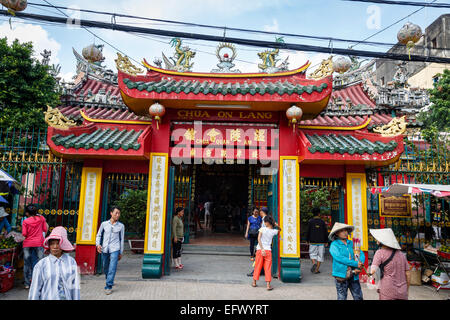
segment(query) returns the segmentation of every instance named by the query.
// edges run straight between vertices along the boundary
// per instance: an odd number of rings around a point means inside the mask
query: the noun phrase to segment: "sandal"
[[[252,283],[252,287],[257,287],[257,284],[256,283]]]
[[[268,287],[267,288],[268,292],[269,291],[273,290],[273,288],[274,287],[270,286]]]

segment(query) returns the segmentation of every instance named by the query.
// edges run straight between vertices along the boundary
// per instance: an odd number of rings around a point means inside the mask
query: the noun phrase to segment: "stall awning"
[[[437,197],[446,197],[450,196],[450,185],[426,184],[402,184],[396,183],[392,185],[387,187],[375,187],[370,189],[373,194],[381,193],[384,195],[401,194],[405,194],[407,193],[412,194],[416,194],[426,192],[424,193],[429,193]]]
[[[17,191],[20,187],[20,184],[12,177],[7,173],[4,171],[0,169],[0,182],[2,183],[6,183],[10,188],[13,184]]]

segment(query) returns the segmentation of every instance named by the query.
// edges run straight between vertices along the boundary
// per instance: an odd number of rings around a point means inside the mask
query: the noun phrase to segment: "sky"
[[[156,19],[172,20],[210,25],[306,35],[346,39],[361,40],[377,32],[418,9],[418,7],[371,4],[334,0],[161,0],[33,0],[29,3],[45,4],[49,3],[60,6],[126,14]],[[152,65],[155,58],[161,58],[161,51],[168,57],[173,55],[173,50],[169,43],[172,38],[132,34],[117,31],[89,28],[99,39],[84,29],[69,25],[53,25],[43,22],[24,20],[12,18],[10,26],[8,17],[0,16],[0,37],[7,37],[10,42],[16,38],[23,42],[33,41],[36,57],[41,60],[40,53],[45,49],[52,51],[50,64],[60,64],[62,77],[68,82],[75,74],[76,62],[72,48],[81,53],[83,48],[93,43],[104,44],[103,52],[106,68],[116,71],[115,60],[118,49],[133,59],[135,65],[144,58]],[[408,21],[419,25],[423,30],[441,15],[449,12],[444,9],[426,8],[375,36],[369,40],[395,44],[398,30]],[[182,42],[195,51],[193,71],[200,72],[208,72],[217,67],[218,60],[215,54],[218,43],[186,39]],[[223,36],[224,30],[211,29],[116,17],[116,23],[152,28]],[[329,53],[319,53],[281,50],[279,58],[283,59],[289,56],[289,69],[298,68],[309,60],[311,64],[310,71],[319,64],[322,59],[328,58]],[[267,49],[237,45],[236,68],[244,72],[258,72],[258,57],[256,53]],[[70,18],[77,18],[111,22],[111,16],[82,13],[72,10],[57,11],[56,9],[37,7],[29,4],[25,12],[44,15],[61,16],[65,13]],[[330,47],[330,52],[336,47],[347,48],[351,44],[325,40],[314,40],[296,37],[284,37],[284,42]],[[226,36],[269,41],[275,41],[275,35],[263,35],[225,30]],[[355,49],[387,52],[389,46],[358,44]]]

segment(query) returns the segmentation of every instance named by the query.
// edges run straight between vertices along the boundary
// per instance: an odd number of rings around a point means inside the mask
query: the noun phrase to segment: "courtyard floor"
[[[174,299],[203,300],[215,299],[220,300],[246,299],[257,300],[265,299],[298,300],[336,300],[336,292],[334,281],[331,275],[331,259],[328,255],[319,275],[310,273],[311,261],[302,259],[301,263],[302,279],[301,283],[283,283],[275,278],[272,283],[274,290],[270,291],[265,290],[264,276],[261,277],[256,288],[251,287],[251,278],[246,275],[251,271],[251,262],[247,256],[200,254],[183,254],[184,269],[180,271],[172,270],[171,274],[158,279],[142,279],[141,274],[143,255],[132,253],[126,250],[124,255],[118,266],[113,293],[107,296],[104,292],[105,279],[104,275],[81,276],[81,300],[128,300],[157,299],[170,300]],[[443,300],[448,299],[448,292],[441,290],[437,293],[434,288],[427,286],[411,286],[409,293],[409,300]],[[5,293],[0,293],[0,300],[27,300],[28,291],[18,283],[13,289]],[[362,284],[364,299],[369,300],[378,300],[378,295],[376,291],[367,289],[366,285]],[[348,299],[352,299],[350,292]]]

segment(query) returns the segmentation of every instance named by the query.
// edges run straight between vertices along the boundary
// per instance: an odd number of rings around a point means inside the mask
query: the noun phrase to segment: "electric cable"
[[[117,17],[129,18],[141,20],[153,21],[193,27],[210,28],[220,30],[227,30],[248,33],[254,33],[268,35],[292,37],[314,40],[343,42],[359,44],[363,41],[358,40],[329,37],[314,36],[298,34],[266,31],[231,27],[210,25],[195,23],[163,19],[158,19],[131,15],[86,9],[77,9],[61,6],[49,5],[34,3],[27,3],[31,6],[41,6],[74,11],[103,15],[107,15]],[[378,42],[364,41],[364,44],[379,46],[387,46],[391,47],[395,45],[395,43]]]
[[[330,53],[330,48],[326,47],[268,41],[229,37],[224,37],[204,34],[175,31],[147,28],[118,24],[114,24],[114,30],[139,33],[144,34],[151,34],[172,37],[186,38],[218,42],[227,42],[251,46],[260,47],[284,49],[288,49],[298,51],[309,51]],[[382,58],[394,60],[409,61],[434,62],[439,63],[450,63],[450,58],[434,56],[427,56],[400,54],[388,52],[367,51],[350,49],[337,48],[333,48],[333,52],[337,54],[377,58]],[[43,21],[47,21],[57,23],[66,23],[66,19],[60,17],[48,16],[19,12],[15,13],[19,18]],[[90,20],[85,20],[79,19],[79,25],[85,27],[91,27],[103,29],[113,29],[112,23],[108,23]],[[10,15],[6,10],[1,10],[0,15]]]

